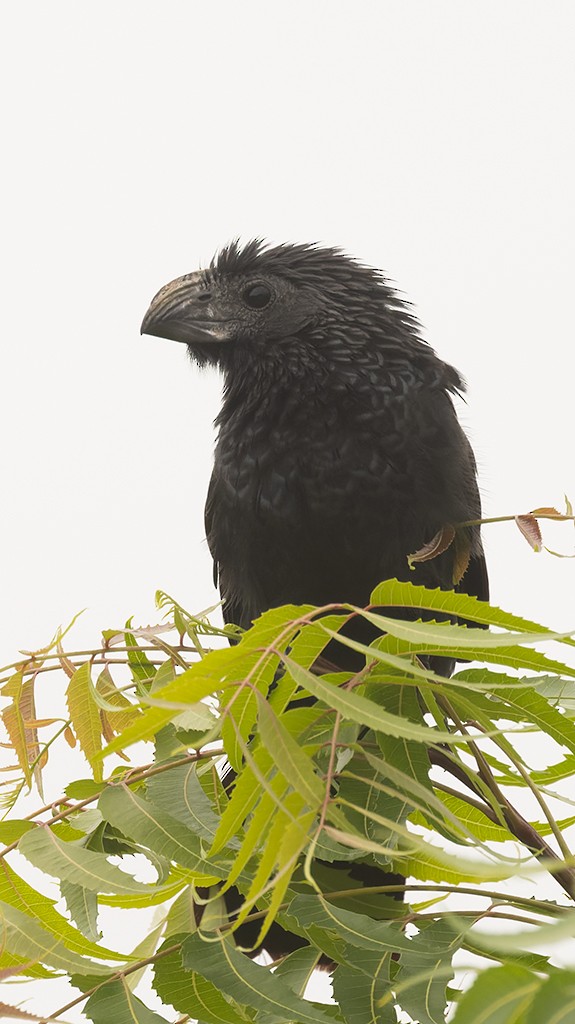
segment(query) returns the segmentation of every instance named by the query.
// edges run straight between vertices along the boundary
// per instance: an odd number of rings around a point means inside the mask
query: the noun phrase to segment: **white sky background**
[[[468,403],[461,415],[478,456],[485,515],[512,514],[575,497],[572,399],[573,355],[575,6],[566,2],[423,0],[271,3],[109,2],[92,5],[64,1],[4,4],[0,13],[0,73],[4,79],[2,248],[3,252],[0,558],[2,577],[0,663],[12,661],[18,649],[42,646],[79,608],[89,608],[74,632],[78,646],[92,646],[102,627],[157,620],[153,592],[160,586],[195,611],[216,601],[203,526],[203,505],[209,477],[220,386],[217,376],[191,368],[182,345],[138,335],[140,322],[152,296],[169,279],[195,269],[234,236],[331,243],[386,271],[414,304],[428,342],[469,379]],[[574,562],[533,554],[512,525],[495,525],[484,530],[494,603],[561,629],[575,628]],[[575,552],[574,531],[567,525],[545,530],[550,546]],[[58,1006],[55,986],[48,986],[46,1000]]]

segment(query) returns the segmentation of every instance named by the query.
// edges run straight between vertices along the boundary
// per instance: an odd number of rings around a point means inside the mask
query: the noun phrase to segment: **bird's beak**
[[[202,275],[198,272],[177,279],[164,286],[153,299],[141,325],[140,333],[168,339],[192,345],[224,341],[228,339],[228,321],[222,319],[216,320],[211,309],[203,302],[201,296],[205,294],[205,288],[200,287]]]

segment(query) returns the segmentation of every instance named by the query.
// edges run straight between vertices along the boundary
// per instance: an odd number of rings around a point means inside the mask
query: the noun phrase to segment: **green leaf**
[[[334,996],[341,1009],[346,1024],[396,1024],[395,998],[381,1005],[381,1001],[390,993],[390,955],[384,955],[378,963],[370,966],[374,973],[367,978],[365,973],[342,964],[336,970],[333,981]]]
[[[64,792],[70,798],[76,800],[83,800],[98,795],[103,789],[105,785],[104,781],[99,782],[95,782],[91,779],[76,780],[70,783],[65,787]]]
[[[497,691],[497,697],[522,713],[524,720],[535,725],[561,745],[565,745],[573,754],[575,750],[575,725],[572,721],[549,704],[547,700],[531,687],[519,690],[515,688]]]
[[[196,765],[192,764],[179,765],[151,777],[147,782],[146,791],[148,800],[182,822],[200,837],[212,842],[215,836],[219,819],[198,778]]]
[[[554,706],[564,709],[570,716],[575,715],[575,682],[571,680],[567,680],[556,676],[540,676],[542,677],[530,679],[530,685],[549,702]]]
[[[109,892],[116,894],[151,893],[157,892],[157,887],[136,881],[128,874],[109,862],[106,856],[70,842],[61,842],[47,826],[40,826],[20,839],[19,850],[33,865],[51,876],[68,881],[96,893]]]
[[[167,1024],[166,1018],[150,1010],[134,995],[126,985],[125,980],[118,979],[108,982],[91,995],[84,1007],[84,1014],[95,1024],[108,1024],[112,1021],[116,1024]]]
[[[90,957],[102,958],[112,960],[125,961],[124,956],[108,948],[96,944],[88,940],[54,909],[54,901],[42,895],[16,874],[4,859],[0,864],[0,900],[14,906],[20,911],[26,911],[31,918],[37,920],[52,936],[62,940],[71,951]]]
[[[295,995],[287,985],[267,968],[256,964],[239,952],[227,941],[219,943],[205,943],[195,934],[184,941],[182,949],[184,969],[191,969],[214,983],[218,989],[242,1005],[248,1005],[259,1012],[262,1023],[283,1020],[300,1024],[334,1024],[330,1014]]]
[[[11,745],[15,753],[20,767],[24,775],[27,786],[31,785],[32,775],[30,769],[29,735],[24,723],[24,719],[20,705],[24,691],[24,680],[22,670],[14,673],[2,689],[2,696],[7,697],[12,697],[12,703],[5,708],[2,713],[2,720],[9,737]]]
[[[422,921],[417,921],[418,933],[412,938],[410,950],[401,956],[399,973],[396,982],[396,995],[403,1009],[417,1018],[420,1024],[443,1024],[448,1002],[446,988],[454,976],[452,960],[462,943],[463,935],[454,934],[454,929],[443,920]]]
[[[157,960],[154,966],[154,989],[165,1004],[173,1006],[178,1013],[185,1014],[206,1024],[241,1024],[252,1019],[252,1015],[244,1012],[243,1007],[231,1004],[219,991],[219,985],[182,966],[182,952],[177,949]],[[161,953],[187,938],[186,934],[172,936],[160,949]]]
[[[91,891],[66,880],[61,880],[60,885],[61,893],[71,918],[81,932],[92,941],[97,941],[99,934],[97,924],[98,902],[97,895]]]
[[[317,965],[319,957],[318,951],[312,947],[306,946],[294,951],[282,960],[275,969],[274,974],[284,982],[295,994],[303,997],[308,983]]]
[[[35,823],[29,820],[14,820],[0,822],[0,842],[9,845],[17,841],[27,832],[35,828]]]
[[[489,968],[480,973],[471,988],[464,993],[459,1002],[452,1024],[526,1024],[525,1014],[540,986],[541,982],[533,973],[517,965],[508,965]],[[537,1020],[537,1024],[550,1024],[546,1014]]]
[[[100,753],[102,740],[100,712],[93,696],[93,685],[91,679],[91,669],[90,662],[86,662],[77,669],[71,678],[66,692],[67,704],[72,724],[82,750],[92,769],[96,782],[101,781],[103,773],[101,760],[97,757]]]
[[[554,974],[543,982],[528,1011],[525,1024],[567,1024],[571,1024],[575,1019],[575,971],[565,969]]]
[[[442,792],[438,790],[438,794],[446,808],[461,822],[467,832],[469,831],[482,841],[494,841],[498,842],[509,841],[512,837],[508,829],[489,820],[480,809],[451,794]],[[429,828],[433,828],[433,822],[427,819],[424,813],[417,811],[410,815],[410,822]],[[548,822],[529,822],[535,830],[542,836],[552,835],[552,829]],[[575,824],[575,815],[564,819],[558,819],[556,823],[561,832]]]
[[[511,630],[549,634],[553,632],[540,624],[506,612],[488,603],[468,594],[438,588],[432,589],[394,579],[385,581],[376,587],[370,596],[370,604],[383,607],[415,609],[427,609],[456,616],[461,619],[467,619],[487,625],[492,625]]]
[[[288,656],[282,657],[291,673],[301,687],[331,707],[341,712],[344,717],[375,730],[416,741],[428,745],[431,739],[435,742],[458,742],[452,733],[434,730],[431,735],[429,727],[405,721],[402,717],[390,714],[379,707],[372,701],[352,690],[342,689],[302,668]]]
[[[252,768],[248,764],[236,780],[229,802],[223,811],[210,852],[213,854],[224,848],[234,836],[240,832],[248,815],[254,808],[260,797],[261,793],[259,785]],[[273,767],[273,762],[267,750],[260,748],[254,751],[253,760],[254,766],[265,779],[269,776]],[[288,784],[280,777],[276,784],[281,786],[283,792]]]
[[[360,614],[382,631],[412,644],[421,644],[439,649],[452,646],[459,650],[498,649],[551,640],[563,640],[571,637],[573,631],[562,633],[552,633],[547,630],[537,633],[526,631],[493,633],[463,625],[454,625],[448,622],[400,620],[363,609]]]
[[[109,966],[81,956],[67,948],[64,942],[46,930],[35,920],[15,907],[5,903],[0,903],[0,917],[2,921],[3,943],[6,949],[16,956],[30,961],[44,963],[52,967],[69,973],[75,971],[85,974],[107,974],[111,971]],[[106,953],[98,952],[99,957],[103,958]]]
[[[302,928],[307,930],[314,925],[334,932],[349,945],[377,952],[381,956],[399,951],[410,951],[412,941],[404,936],[401,926],[396,923],[376,921],[366,915],[354,913],[335,906],[319,896],[309,896],[297,895],[288,906],[288,915],[296,919]]]
[[[124,634],[124,638],[125,644],[128,649],[128,661],[134,682],[141,684],[145,684],[153,680],[156,674],[156,668],[151,662],[144,651],[141,650],[136,638],[130,630],[132,618],[129,618],[126,623],[127,630]]]
[[[281,721],[274,713],[266,701],[261,699],[259,710],[259,722],[261,739],[269,754],[291,786],[299,792],[308,807],[315,809],[321,805],[325,794],[324,786],[315,773],[310,759],[290,734]]]
[[[99,675],[95,687],[96,695],[99,699],[100,706],[106,713],[107,718],[113,730],[118,733],[127,727],[141,715],[141,710],[135,706],[116,686],[107,665]]]
[[[194,874],[195,879],[206,886],[226,876],[226,868],[204,858],[200,838],[180,821],[150,802],[139,797],[130,789],[122,785],[106,787],[100,798],[99,807],[104,818],[143,845],[148,846],[158,855],[183,866]]]

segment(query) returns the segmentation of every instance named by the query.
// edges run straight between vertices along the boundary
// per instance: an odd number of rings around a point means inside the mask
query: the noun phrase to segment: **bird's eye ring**
[[[243,293],[243,299],[250,308],[255,309],[262,309],[269,304],[272,298],[272,293],[269,287],[262,283],[256,283],[247,287]]]

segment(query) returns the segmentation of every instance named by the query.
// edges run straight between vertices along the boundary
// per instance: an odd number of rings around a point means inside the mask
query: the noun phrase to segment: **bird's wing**
[[[217,493],[218,487],[218,476],[214,469],[209,485],[204,514],[205,529],[208,546],[213,559],[213,576],[214,586],[218,588],[222,602],[222,610],[224,622],[238,625],[245,629],[251,625],[252,617],[247,611],[239,598],[229,591],[226,585],[226,578],[217,549],[216,538],[219,534],[221,539],[221,530],[216,529],[216,515],[222,515],[222,503]]]

